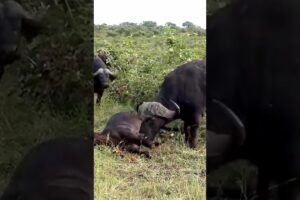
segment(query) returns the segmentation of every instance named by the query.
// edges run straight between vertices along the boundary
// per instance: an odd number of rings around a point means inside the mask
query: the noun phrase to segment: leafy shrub
[[[95,29],[95,53],[100,51],[105,52],[111,56],[112,70],[118,73],[118,78],[112,82],[108,91],[110,98],[126,104],[135,104],[142,101],[149,101],[153,99],[166,75],[178,66],[192,60],[203,59],[206,57],[206,37],[197,35],[199,34],[192,30],[184,32],[178,29],[167,26],[154,28],[152,26],[152,31],[145,34],[139,34],[143,29],[142,24],[140,28],[132,31],[130,36],[119,35],[112,37],[109,36],[110,26],[106,26],[106,29]],[[153,30],[160,30],[154,35]]]

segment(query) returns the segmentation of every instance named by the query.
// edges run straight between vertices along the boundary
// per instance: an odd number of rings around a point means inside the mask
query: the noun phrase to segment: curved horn
[[[114,75],[114,73],[113,73],[107,68],[105,68],[105,72],[111,75]]]
[[[231,118],[234,124],[237,128],[238,132],[237,137],[237,143],[239,146],[243,144],[246,138],[246,134],[244,125],[240,119],[233,111],[220,101],[215,99],[212,100],[212,101],[221,107],[226,114]]]
[[[168,100],[176,107],[177,115],[181,114],[180,113],[180,108],[178,104],[176,102],[171,99]]]
[[[93,76],[96,76],[102,73],[104,73],[104,69],[102,68],[98,69],[94,74],[93,72]]]
[[[162,103],[156,102],[144,102],[139,106],[138,111],[140,115],[140,116],[144,117],[148,116],[156,116],[163,117],[169,119],[171,119],[175,117],[176,115],[176,111],[170,110],[161,104]]]

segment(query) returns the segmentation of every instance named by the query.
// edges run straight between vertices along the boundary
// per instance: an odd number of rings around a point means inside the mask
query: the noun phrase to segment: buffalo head
[[[28,40],[30,40],[37,35],[41,27],[39,22],[32,17],[21,5],[14,1],[10,0],[0,1],[0,79],[3,74],[5,65],[7,65],[15,61],[19,56],[17,53],[17,48],[19,40],[22,34]]]
[[[94,60],[93,67],[93,73],[95,84],[96,85],[105,89],[106,88],[108,88],[109,84],[110,76],[115,77],[115,75],[109,70],[104,62],[101,58],[96,56]]]
[[[111,67],[113,66],[111,65],[109,56],[106,54],[100,53],[99,52],[98,57],[102,59],[102,60],[105,64],[106,66]],[[112,80],[116,79],[116,74],[112,73],[109,73],[109,77],[110,81],[114,81]]]
[[[176,109],[175,111],[167,108],[165,106],[158,102],[144,102],[140,105],[137,108],[139,114],[143,121],[140,132],[143,133],[152,141],[156,138],[155,137],[161,128],[166,124],[174,120],[179,116],[180,112],[180,108],[174,101],[170,100],[169,101]]]

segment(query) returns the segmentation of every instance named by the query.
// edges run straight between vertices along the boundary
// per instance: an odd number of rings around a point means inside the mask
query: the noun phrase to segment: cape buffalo
[[[97,95],[97,99],[96,103],[99,104],[100,104],[101,100],[101,98],[105,89],[108,88],[109,84],[109,80],[113,80],[116,78],[115,74],[114,74],[109,70],[104,62],[99,56],[95,56],[94,58],[93,67],[94,87],[94,91]]]
[[[93,200],[93,186],[94,182],[93,177],[93,149],[92,140],[81,138],[56,138],[42,143],[32,149],[24,158],[17,167],[3,195],[0,199],[3,200],[16,200],[20,199],[41,200],[72,200],[76,199],[89,200]]]
[[[104,129],[101,133],[95,134],[94,141],[94,145],[103,145],[118,146],[130,152],[139,154],[143,154],[149,158],[151,157],[150,153],[147,151],[140,150],[140,146],[143,145],[147,147],[152,148],[152,142],[147,139],[140,131],[142,120],[136,113],[125,112],[121,112],[112,116]]]
[[[208,26],[207,33],[208,37],[207,58],[208,66],[207,93],[207,123],[208,135],[214,133],[217,137],[208,143],[208,155],[210,150],[219,145],[224,135],[219,133],[227,133],[234,131],[232,123],[225,124],[226,121],[230,121],[226,115],[220,116],[220,112],[216,111],[213,100],[217,100],[233,111],[243,124],[244,130],[239,133],[246,133],[245,141],[241,142],[239,148],[230,145],[231,143],[226,139],[222,145],[226,146],[226,153],[222,156],[222,150],[218,152],[223,161],[218,163],[219,166],[236,159],[248,159],[258,166],[258,185],[257,191],[263,199],[267,199],[268,188],[271,180],[280,184],[293,178],[300,179],[300,108],[299,104],[300,96],[299,90],[300,80],[299,51],[300,42],[299,38],[300,30],[299,26],[300,18],[298,14],[300,4],[296,1],[271,1],[243,0],[236,1],[228,6],[219,10],[212,16],[208,18]],[[279,199],[299,199],[300,193],[299,181],[295,184],[289,184],[285,186],[279,187]],[[236,138],[231,134],[230,140]],[[208,165],[208,170],[212,168]]]
[[[197,134],[201,119],[205,111],[206,103],[206,61],[192,61],[178,67],[173,71],[167,75],[160,88],[160,90],[154,102],[145,102],[137,107],[141,116],[146,115],[154,116],[144,120],[140,131],[144,133],[153,141],[160,129],[170,122],[179,118],[183,120],[184,122],[185,142],[192,148],[197,148]]]
[[[26,11],[24,9],[20,4],[14,1],[10,0],[5,0],[0,2],[0,80],[5,70],[6,65],[10,64],[20,57],[17,52],[18,42],[22,34],[29,41],[37,35],[41,28],[40,23],[35,19]]]

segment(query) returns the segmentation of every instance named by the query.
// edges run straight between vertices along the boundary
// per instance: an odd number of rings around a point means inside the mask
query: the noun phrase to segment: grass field
[[[95,182],[94,186],[95,200],[108,200],[112,199],[137,200],[150,199],[161,200],[165,199],[180,200],[204,200],[206,195],[205,190],[206,186],[205,141],[204,135],[205,131],[205,121],[200,129],[199,146],[197,150],[192,150],[184,145],[183,134],[177,133],[166,133],[161,139],[165,142],[160,146],[155,148],[152,152],[153,158],[151,160],[129,153],[125,153],[123,158],[118,150],[100,146],[95,147],[94,151],[95,173]],[[133,109],[128,105],[123,105],[117,104],[108,98],[105,93],[100,106],[95,106],[94,112],[95,128],[96,131],[101,131],[104,127],[108,119],[114,114],[121,111],[130,111]]]

